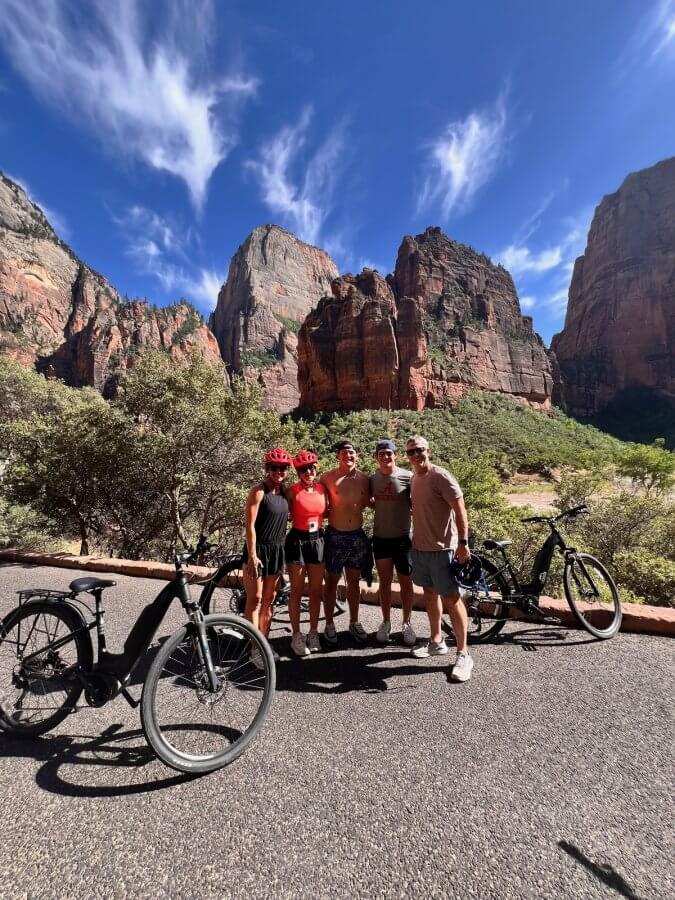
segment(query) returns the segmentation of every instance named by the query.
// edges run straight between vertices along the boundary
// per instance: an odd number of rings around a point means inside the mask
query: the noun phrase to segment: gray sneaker
[[[324,639],[328,645],[336,645],[338,642],[337,632],[333,623],[328,623],[330,624],[326,624],[323,634]]]
[[[389,641],[391,630],[391,623],[383,621],[379,627],[376,635],[376,639],[378,643],[385,644]]]
[[[368,640],[368,635],[360,622],[357,622],[349,625],[349,633],[357,643],[362,644],[366,643]]]
[[[412,655],[416,658],[425,658],[432,656],[446,655],[448,652],[448,648],[444,638],[440,642],[430,641],[427,644],[416,647],[412,650]]]
[[[304,636],[301,632],[299,632],[293,636],[291,642],[291,648],[296,657],[306,657],[310,655],[310,652],[306,644]]]
[[[310,632],[307,639],[307,646],[311,654],[321,652],[322,649],[318,634],[317,632]]]
[[[409,622],[403,624],[402,631],[402,636],[403,644],[410,647],[414,646],[416,642],[417,637],[413,627]]]
[[[451,676],[451,680],[457,682],[465,682],[470,679],[474,663],[472,656],[468,653],[458,653],[454,664],[452,668]]]

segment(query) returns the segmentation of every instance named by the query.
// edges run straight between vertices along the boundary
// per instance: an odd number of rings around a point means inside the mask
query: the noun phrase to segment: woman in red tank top
[[[312,451],[300,450],[292,461],[300,480],[286,491],[292,526],[285,543],[285,554],[291,589],[289,601],[289,613],[293,634],[290,647],[297,656],[302,657],[321,650],[318,634],[318,630],[324,570],[323,556],[324,550],[323,523],[328,507],[328,497],[323,485],[316,481],[318,457]],[[300,603],[306,577],[309,584],[310,631],[306,641],[300,629]]]

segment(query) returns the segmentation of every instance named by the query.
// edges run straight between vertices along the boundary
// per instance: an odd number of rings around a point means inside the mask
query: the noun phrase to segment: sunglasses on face
[[[416,455],[422,455],[426,452],[427,448],[417,447],[413,447],[415,448],[410,448],[406,450],[406,455],[410,457]]]
[[[297,469],[298,473],[303,474],[301,473],[316,472],[316,464],[307,464],[309,465],[302,466]]]
[[[268,470],[272,472],[279,473],[286,473],[289,467],[286,465],[280,465],[272,464],[268,466]]]

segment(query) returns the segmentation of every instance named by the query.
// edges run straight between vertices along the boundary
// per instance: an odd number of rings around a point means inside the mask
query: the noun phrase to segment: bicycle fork
[[[201,662],[206,670],[210,690],[215,693],[220,689],[221,683],[216,672],[214,667],[206,632],[205,618],[203,612],[199,606],[193,612],[191,617],[193,626],[196,632],[197,640],[197,647]]]

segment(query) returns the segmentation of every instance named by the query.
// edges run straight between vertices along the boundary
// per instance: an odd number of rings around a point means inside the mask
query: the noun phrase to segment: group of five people
[[[325,626],[322,637],[328,647],[338,644],[334,618],[338,584],[344,572],[349,613],[349,633],[358,645],[370,640],[359,619],[360,579],[374,557],[379,579],[379,596],[383,619],[375,638],[381,645],[389,641],[391,630],[391,592],[394,570],[399,582],[403,617],[402,641],[419,658],[449,653],[441,629],[443,606],[448,611],[458,650],[451,674],[453,681],[468,681],[474,664],[467,648],[467,614],[454,573],[453,561],[462,564],[470,557],[467,516],[460,485],[447,470],[432,463],[427,439],[416,434],[406,441],[406,454],[413,471],[397,466],[396,446],[389,438],[377,442],[375,452],[378,469],[370,476],[357,468],[358,450],[349,439],[336,444],[337,467],[318,476],[316,453],[301,449],[294,458],[283,448],[274,448],[265,455],[265,479],[252,487],[247,498],[245,519],[246,537],[243,577],[247,600],[245,616],[268,636],[278,579],[286,566],[290,581],[289,612],[292,630],[291,648],[298,658],[323,650],[318,630],[322,598],[324,605]],[[422,588],[430,627],[430,641],[419,646],[411,621],[415,584]],[[306,581],[308,585],[310,629],[306,639],[300,629],[300,603]],[[364,509],[374,508],[372,543],[363,529]],[[292,464],[299,480],[289,488],[284,485]],[[263,666],[255,650],[251,656],[254,665]],[[289,517],[292,528],[286,534]]]

